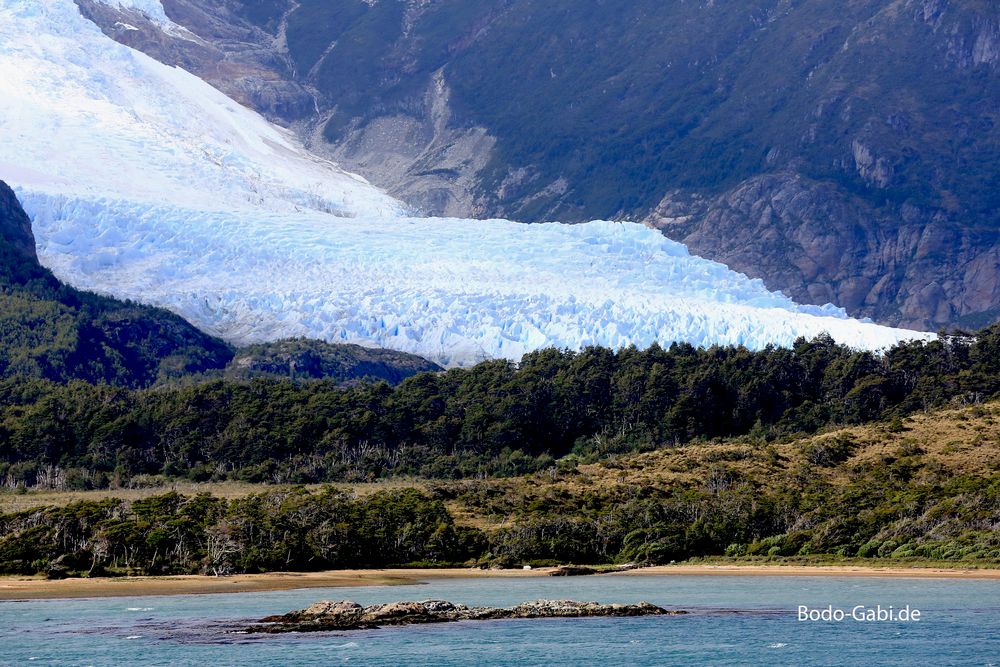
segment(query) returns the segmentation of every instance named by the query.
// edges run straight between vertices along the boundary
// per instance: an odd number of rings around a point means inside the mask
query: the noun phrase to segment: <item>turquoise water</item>
[[[414,586],[314,589],[266,593],[15,602],[0,602],[0,665],[283,665],[633,665],[1000,665],[1000,582],[980,580],[772,577],[606,576],[602,577],[445,580]],[[246,620],[300,608],[316,600],[345,598],[365,604],[395,600],[438,598],[466,604],[508,605],[537,598],[568,598],[609,602],[646,601],[694,612],[686,616],[641,618],[472,622],[340,633],[269,636],[234,634]],[[798,606],[844,608],[879,605],[920,609],[920,622],[798,621]]]

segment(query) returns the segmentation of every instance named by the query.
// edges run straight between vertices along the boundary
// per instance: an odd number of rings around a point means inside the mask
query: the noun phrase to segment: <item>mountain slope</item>
[[[27,376],[62,382],[74,380],[136,388],[192,376],[196,378],[220,376],[236,380],[270,377],[301,379],[328,379],[340,384],[352,384],[364,379],[386,380],[393,385],[419,372],[441,370],[438,366],[413,355],[347,345],[331,345],[318,341],[298,340],[234,350],[220,340],[203,333],[179,317],[161,309],[99,296],[65,286],[38,263],[29,219],[9,186],[0,180],[0,372],[0,377]]]
[[[226,344],[199,331],[177,316],[163,310],[113,300],[66,287],[38,263],[29,221],[11,189],[0,180],[0,332],[0,376],[25,375],[60,381],[74,379],[132,387],[144,387],[162,379],[223,368],[234,353]]]
[[[183,70],[169,67],[110,40],[68,0],[47,3],[7,0],[0,7],[0,114],[15,131],[0,149],[0,175],[10,178],[32,220],[42,260],[59,277],[80,287],[165,307],[212,334],[241,345],[304,336],[411,352],[444,364],[467,364],[489,357],[517,358],[546,345],[578,349],[591,343],[615,347],[686,341],[698,344],[789,345],[798,337],[830,332],[838,341],[872,350],[917,334],[854,321],[835,308],[802,307],[721,265],[690,256],[685,248],[640,225],[600,222],[577,225],[522,225],[502,220],[422,219],[407,217],[406,207],[362,180],[307,152],[292,137]],[[182,30],[155,14],[150,17],[167,35]]]
[[[255,38],[257,62],[264,52],[286,64],[283,81],[313,95],[316,107],[312,122],[259,105],[318,139],[313,145],[429,212],[501,216],[530,221],[628,217],[645,219],[700,254],[729,264],[804,303],[836,302],[854,316],[871,316],[884,323],[931,328],[991,322],[1000,312],[1000,257],[995,249],[1000,218],[1000,119],[995,101],[1000,98],[1000,18],[993,4],[981,0],[719,1],[705,3],[651,0],[583,4],[561,0],[494,0],[477,3],[343,0],[167,0],[167,12],[198,33],[210,24],[203,16],[222,16]],[[191,68],[213,82],[217,58],[192,58]],[[206,29],[205,36],[227,54],[234,53]],[[269,96],[296,98],[273,84]]]
[[[299,380],[316,379],[330,379],[341,384],[348,384],[365,378],[384,380],[393,385],[418,373],[440,371],[440,367],[417,356],[381,349],[372,349],[354,345],[332,345],[309,339],[289,339],[265,344],[253,345],[237,350],[236,354],[225,370],[224,376],[228,379],[241,380],[264,377]]]

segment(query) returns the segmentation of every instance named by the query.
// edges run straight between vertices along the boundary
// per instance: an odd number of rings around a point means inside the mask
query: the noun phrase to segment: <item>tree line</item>
[[[45,574],[50,577],[196,573],[217,574],[406,566],[500,566],[627,563],[656,564],[708,556],[759,559],[804,557],[1000,563],[1000,537],[992,526],[1000,515],[1000,482],[986,475],[921,476],[919,454],[907,454],[885,465],[850,471],[853,479],[844,486],[831,485],[806,470],[782,480],[773,479],[762,485],[723,468],[708,470],[702,482],[658,490],[632,485],[567,493],[531,480],[453,482],[421,490],[409,488],[356,497],[329,487],[312,493],[300,487],[277,489],[229,500],[205,494],[185,496],[172,492],[130,502],[119,499],[75,502],[62,507],[41,507],[0,516],[0,574]],[[446,502],[489,520],[485,528],[458,525]],[[543,503],[533,494],[543,488]]]
[[[0,481],[8,486],[78,488],[136,485],[157,477],[291,483],[369,480],[398,474],[430,478],[469,478],[523,474],[551,467],[554,460],[571,453],[590,461],[615,453],[682,444],[703,439],[749,435],[762,440],[899,416],[953,402],[975,403],[1000,392],[1000,334],[995,327],[971,336],[901,344],[880,354],[852,350],[824,337],[797,341],[793,347],[750,351],[741,347],[696,348],[686,344],[615,351],[594,347],[578,352],[547,349],[528,354],[517,364],[499,359],[441,373],[419,373],[394,387],[379,381],[344,388],[328,381],[252,380],[211,380],[175,386],[133,389],[80,382],[61,383],[17,375],[0,379]]]
[[[478,532],[457,528],[441,502],[412,489],[354,498],[331,488],[314,494],[300,488],[259,494],[232,500],[202,494],[186,497],[174,492],[129,502],[118,499],[78,502],[62,507],[48,507],[0,516],[0,572],[28,574],[43,572],[53,577],[136,573],[153,574],[205,573],[223,575],[235,572],[306,570],[353,567],[372,567],[415,562],[463,562],[478,553]]]

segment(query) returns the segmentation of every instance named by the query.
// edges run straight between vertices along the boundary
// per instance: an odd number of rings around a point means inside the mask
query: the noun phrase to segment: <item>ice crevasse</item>
[[[517,223],[503,220],[421,218],[361,178],[309,153],[290,135],[187,72],[167,66],[115,42],[81,16],[72,0],[0,0],[0,177],[14,187],[32,219],[41,259],[61,278],[78,287],[166,307],[200,327],[239,344],[301,335],[412,352],[451,366],[497,357],[517,359],[527,351],[549,346],[577,349],[592,344],[615,347],[684,341],[696,344],[789,345],[798,337],[830,333],[837,341],[862,349],[882,349],[902,340],[932,336],[855,320],[834,306],[803,306],[718,263],[691,256],[684,246],[638,224],[600,221],[577,225]],[[168,22],[157,0],[102,0]]]

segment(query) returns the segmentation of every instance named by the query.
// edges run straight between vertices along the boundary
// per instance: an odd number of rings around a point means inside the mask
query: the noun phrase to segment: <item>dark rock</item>
[[[250,23],[233,11],[228,3],[215,0],[164,0],[165,13],[175,22],[191,31],[165,30],[139,11],[93,0],[77,0],[81,13],[99,26],[106,35],[122,44],[141,51],[163,63],[182,68],[204,79],[234,99],[283,124],[302,119],[316,111],[313,94],[293,78],[293,66],[284,50],[274,46],[275,37]]]
[[[550,572],[550,576],[582,576],[598,574],[598,571],[592,568],[583,566],[562,566]]]
[[[14,192],[6,183],[0,180],[0,246],[6,247],[15,254],[31,262],[37,263],[36,249],[30,220],[22,208]]]
[[[60,283],[48,270],[41,266],[36,253],[35,242],[30,221],[12,189],[4,182],[0,180],[0,286],[23,286],[33,282],[39,288],[57,289]],[[6,332],[10,340],[17,339],[13,332]]]
[[[671,192],[646,221],[670,237],[687,244],[694,253],[719,261],[754,278],[761,278],[770,289],[779,289],[800,303],[837,304],[856,317],[870,317],[882,323],[920,329],[936,329],[946,325],[985,326],[993,319],[989,312],[1000,304],[1000,234],[990,228],[966,228],[941,214],[909,206],[897,216],[893,211],[874,208],[830,182],[813,180],[791,171],[751,178],[713,199]]]
[[[72,557],[68,554],[63,554],[49,563],[44,571],[47,579],[63,579],[69,577],[72,567]]]
[[[480,620],[549,618],[628,617],[658,615],[674,615],[686,613],[681,611],[669,611],[646,602],[634,604],[605,604],[567,600],[535,600],[511,607],[468,607],[441,600],[402,601],[363,607],[356,602],[344,601],[320,601],[305,609],[260,619],[261,624],[245,628],[248,633],[274,633],[370,629],[388,626]]]

